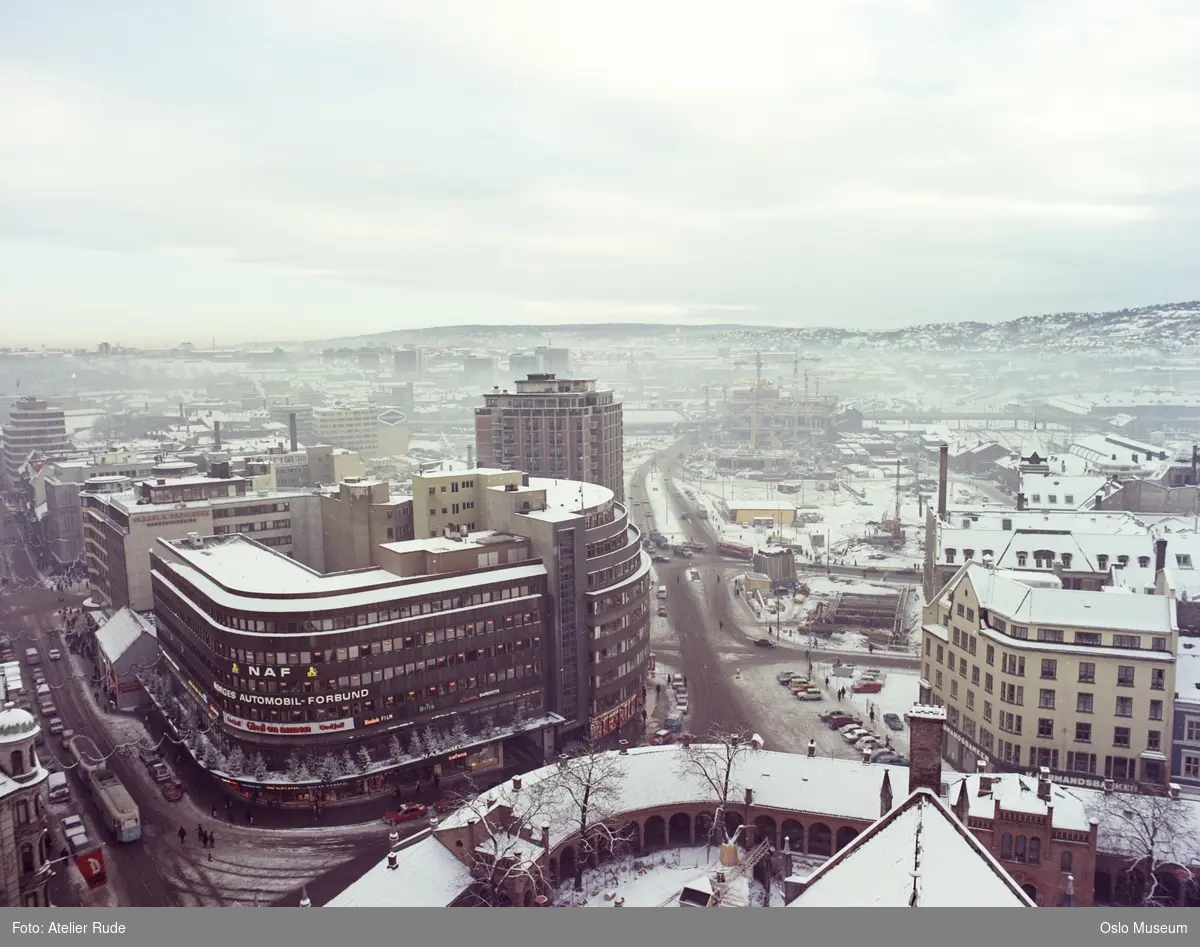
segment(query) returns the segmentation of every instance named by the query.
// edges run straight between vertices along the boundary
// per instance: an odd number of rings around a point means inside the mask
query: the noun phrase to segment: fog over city
[[[674,2],[291,0],[0,4],[0,925],[17,945],[90,933],[122,935],[121,946],[259,937],[217,914],[162,934],[140,923],[149,907],[828,907],[801,915],[804,937],[872,943],[869,907],[1200,908],[1200,135],[1199,6],[1181,2]],[[366,934],[371,912],[274,913],[271,934],[324,943]],[[886,936],[940,944],[940,914],[893,913]],[[773,942],[797,932],[784,915],[753,911],[736,936]],[[1139,918],[1114,911],[1011,914],[1007,941],[1047,918]],[[558,912],[574,947],[613,926]],[[483,944],[495,932],[465,933],[453,911],[432,937]],[[684,916],[668,928],[681,944],[715,939]],[[403,937],[425,939],[417,912],[404,914]],[[1155,932],[1186,936],[1177,911]]]
[[[5,4],[0,39],[0,298],[4,344],[64,344],[104,323],[115,342],[174,343],[178,326],[201,323],[224,344],[326,337],[331,323],[367,332],[436,325],[601,322],[725,323],[880,328],[964,318],[990,320],[1061,311],[1108,310],[1194,296],[1199,145],[1188,116],[1200,113],[1200,81],[1193,60],[1200,10],[1194,3],[1087,0],[966,4],[930,0],[836,4],[765,0],[736,9],[710,2],[615,3],[223,0],[185,8],[161,4]]]

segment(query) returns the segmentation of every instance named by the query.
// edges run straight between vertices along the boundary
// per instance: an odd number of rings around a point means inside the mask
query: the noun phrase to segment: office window
[[[926,637],[925,642],[925,653],[928,657],[932,652],[932,637]]]
[[[968,709],[973,710],[975,706],[975,692],[968,689],[966,695],[966,704]]]
[[[1159,651],[1167,651],[1167,639],[1164,637],[1154,637],[1152,640],[1152,650]]]
[[[1115,715],[1121,717],[1131,717],[1133,714],[1133,699],[1130,697],[1116,697]]]
[[[951,699],[957,699],[958,695],[958,681],[952,678],[950,687],[951,695]]]
[[[1182,772],[1185,777],[1193,779],[1200,779],[1200,755],[1186,754],[1182,754]]]
[[[992,704],[985,700],[983,707],[983,712],[984,720],[988,722],[992,722]]]
[[[1113,747],[1130,747],[1131,743],[1131,729],[1127,727],[1114,727]]]
[[[1037,734],[1039,738],[1053,738],[1054,722],[1052,718],[1039,718]]]
[[[1185,729],[1185,738],[1189,741],[1200,741],[1200,718],[1190,718],[1186,720]]]
[[[1157,730],[1149,730],[1147,734],[1147,749],[1156,752],[1161,750],[1161,731]]]
[[[1085,713],[1090,714],[1094,712],[1094,695],[1091,693],[1079,693],[1077,696],[1077,713]]]
[[[959,662],[959,675],[965,678],[967,675],[967,669],[968,667],[966,659],[960,657]]]
[[[1130,666],[1118,666],[1117,673],[1117,686],[1133,687],[1135,678],[1134,671],[1134,667]]]
[[[1078,679],[1079,683],[1086,683],[1090,684],[1095,682],[1095,664],[1091,662],[1081,662],[1079,665],[1079,674]]]
[[[940,689],[942,686],[942,681],[943,675],[940,670],[936,672],[935,682],[935,686]]]
[[[974,685],[978,685],[980,681],[980,670],[977,665],[973,665],[971,669],[971,683]]]
[[[995,666],[995,650],[994,646],[988,645],[986,651],[986,664]]]
[[[1021,639],[1028,639],[1028,626],[1011,625],[1009,631],[1010,637]]]
[[[1097,647],[1102,646],[1102,637],[1099,633],[1083,632],[1074,632],[1074,644]]]
[[[1090,775],[1096,775],[1096,754],[1092,753],[1069,751],[1067,755],[1067,767],[1068,771]]]
[[[1039,689],[1039,707],[1043,709],[1055,709],[1056,692],[1052,689]]]
[[[1149,719],[1159,721],[1163,720],[1164,705],[1162,700],[1150,700]]]
[[[938,644],[936,648],[936,653],[935,658],[938,663],[944,663],[944,650],[942,645]]]
[[[1064,640],[1064,634],[1063,630],[1039,628],[1037,637],[1039,641],[1057,643],[1062,643]]]
[[[985,675],[984,691],[990,694],[994,692],[994,677],[991,673]]]
[[[1161,668],[1151,668],[1151,679],[1150,688],[1153,690],[1165,690],[1165,670]]]
[[[1091,723],[1081,722],[1076,722],[1075,727],[1075,742],[1080,743],[1090,743],[1092,740],[1092,727]]]
[[[1140,636],[1114,634],[1113,639],[1113,646],[1117,648],[1130,649],[1140,649]]]
[[[1041,678],[1045,680],[1052,680],[1057,678],[1057,660],[1053,659],[1042,659],[1041,664]]]

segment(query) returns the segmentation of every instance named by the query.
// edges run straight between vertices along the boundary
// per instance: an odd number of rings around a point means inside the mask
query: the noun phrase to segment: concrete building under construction
[[[728,390],[722,434],[728,443],[749,445],[752,450],[764,449],[793,448],[814,442],[823,442],[830,436],[837,405],[836,398],[806,395],[801,391],[782,389],[769,382],[760,382],[750,387]]]

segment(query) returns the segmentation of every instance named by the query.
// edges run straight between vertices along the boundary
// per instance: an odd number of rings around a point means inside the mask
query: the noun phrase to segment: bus
[[[104,823],[118,841],[126,843],[138,840],[141,836],[140,814],[136,804],[120,780],[105,764],[105,759],[91,739],[85,735],[80,734],[71,738],[67,746],[77,766],[77,773],[82,784],[92,795]]]
[[[718,555],[746,560],[753,560],[754,547],[741,543],[728,540],[719,540],[716,545]]]

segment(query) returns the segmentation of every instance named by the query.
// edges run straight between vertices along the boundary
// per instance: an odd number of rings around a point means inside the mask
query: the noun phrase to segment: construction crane
[[[753,365],[755,369],[755,382],[751,393],[750,446],[751,451],[756,451],[758,444],[759,389],[762,385],[762,371],[765,358],[786,358],[793,363],[793,381],[798,387],[800,379],[801,361],[819,361],[818,357],[802,355],[798,352],[767,352],[755,351],[753,362],[742,360],[731,363],[735,366],[746,366]],[[796,417],[793,421],[793,429],[798,428],[799,404],[796,403]],[[807,370],[805,376],[805,397],[807,400]]]

